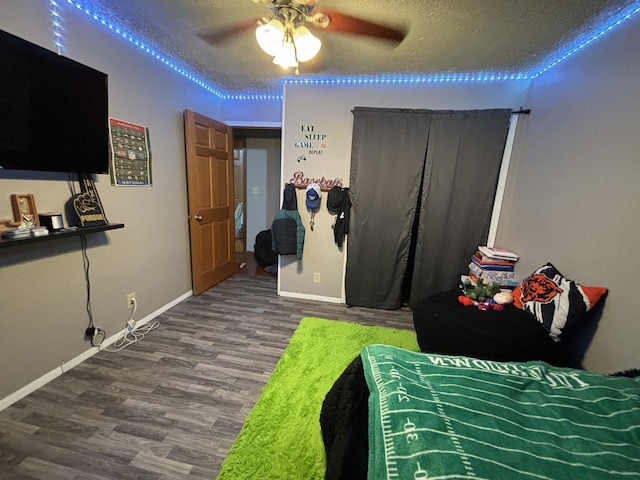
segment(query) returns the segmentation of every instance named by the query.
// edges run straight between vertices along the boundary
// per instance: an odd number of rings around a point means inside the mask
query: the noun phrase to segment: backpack
[[[267,229],[258,233],[256,236],[254,248],[254,253],[257,263],[263,268],[277,263],[277,255],[272,248],[272,235],[271,230]]]

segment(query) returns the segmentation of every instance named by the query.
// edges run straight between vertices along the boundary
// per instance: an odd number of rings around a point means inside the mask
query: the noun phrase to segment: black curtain
[[[401,305],[402,278],[406,267],[410,243],[410,235],[417,206],[416,200],[419,194],[429,132],[429,113],[400,109],[387,109],[355,108],[350,177],[351,219],[348,240],[346,276],[346,302],[351,305],[367,306],[386,309],[398,309]]]
[[[433,292],[458,286],[460,274],[465,274],[471,255],[479,244],[486,243],[498,176],[509,125],[510,110],[446,111],[365,108],[357,106],[354,110],[350,188],[352,207],[351,223],[348,243],[345,287],[347,304],[386,309],[398,309],[406,300],[412,305]]]

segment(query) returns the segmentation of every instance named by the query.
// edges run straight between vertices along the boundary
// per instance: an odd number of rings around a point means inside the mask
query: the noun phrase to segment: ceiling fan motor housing
[[[272,0],[272,11],[276,17],[297,26],[309,20],[312,20],[311,13],[315,5],[315,1],[311,0]]]

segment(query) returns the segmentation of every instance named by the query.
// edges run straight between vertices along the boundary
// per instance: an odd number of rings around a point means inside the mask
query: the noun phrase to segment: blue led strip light
[[[62,31],[61,18],[59,10],[59,4],[54,0],[49,0],[52,26],[53,38],[54,46],[57,53],[61,55],[63,47],[62,40],[63,42]]]
[[[104,27],[117,34],[165,65],[219,97],[224,99],[228,96],[190,73],[184,68],[178,65],[140,40],[127,32],[123,29],[111,23],[104,18],[84,7],[76,1],[72,0],[67,0],[67,2],[100,24]]]
[[[331,85],[371,85],[459,83],[482,83],[521,80],[531,80],[541,75],[583,48],[619,26],[640,12],[640,0],[615,16],[609,19],[592,32],[580,38],[572,44],[553,55],[527,73],[492,73],[442,74],[424,75],[418,74],[320,78],[316,77],[287,77],[281,81],[286,84]],[[281,101],[284,97],[280,94],[260,94],[254,93],[234,94],[223,92],[200,79],[122,29],[84,7],[77,0],[66,0],[69,4],[74,6],[100,24],[124,38],[157,60],[224,100],[272,100]],[[54,41],[59,54],[62,49],[62,28],[60,22],[59,6],[55,0],[50,0]]]
[[[468,74],[445,74],[421,75],[372,76],[312,78],[306,77],[307,78],[293,77],[284,79],[284,83],[291,84],[342,85],[355,85],[398,84],[405,84],[454,83],[475,83],[505,81],[520,80],[528,80],[533,77],[525,74],[491,73],[470,73]]]
[[[283,99],[282,94],[265,94],[243,93],[229,93],[223,98],[226,100],[269,100],[282,101]]]
[[[608,18],[606,22],[598,26],[593,32],[581,37],[564,49],[554,54],[551,59],[547,59],[538,67],[534,71],[529,77],[536,78],[582,49],[618,27],[634,16],[640,13],[640,0],[622,11],[616,16]]]

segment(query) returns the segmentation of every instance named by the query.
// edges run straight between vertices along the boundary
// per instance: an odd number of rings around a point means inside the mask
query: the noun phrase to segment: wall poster
[[[147,128],[112,118],[110,118],[110,142],[111,158],[110,173],[112,186],[152,186],[151,160],[151,153]]]

